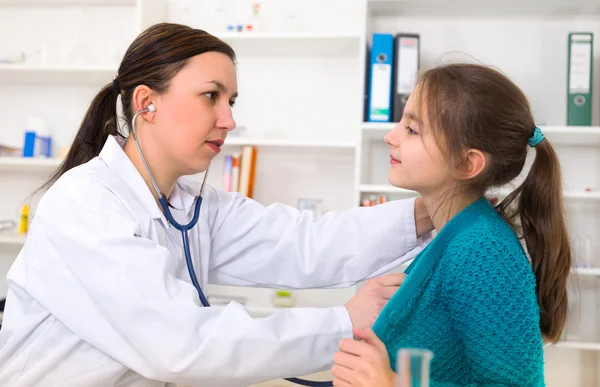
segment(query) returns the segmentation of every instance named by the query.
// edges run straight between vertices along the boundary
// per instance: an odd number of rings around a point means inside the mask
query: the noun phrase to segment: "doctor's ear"
[[[147,109],[147,113],[140,114],[140,116],[143,116],[148,122],[153,123],[154,121],[155,113],[157,110],[155,102],[153,100],[157,95],[148,87],[144,85],[140,85],[135,89],[133,93],[132,104],[134,107],[134,113],[138,112],[142,110]]]
[[[146,112],[139,115],[143,116],[145,120],[151,124],[154,124],[155,119],[157,110],[154,104],[155,103],[151,103],[146,106],[146,107],[142,109],[147,111]]]

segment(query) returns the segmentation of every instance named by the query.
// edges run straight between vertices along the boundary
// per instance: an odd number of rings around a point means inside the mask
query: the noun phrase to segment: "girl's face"
[[[388,176],[390,183],[397,187],[418,191],[422,196],[439,194],[456,185],[456,181],[453,177],[450,166],[444,158],[428,125],[426,118],[427,111],[425,106],[418,110],[415,102],[420,101],[418,86],[408,99],[402,118],[396,127],[383,138],[390,148],[390,170]],[[418,111],[422,113],[422,117],[417,116]]]
[[[207,52],[191,58],[190,63],[174,76],[166,92],[155,97],[157,110],[152,126],[148,129],[154,132],[155,151],[162,153],[160,159],[162,163],[167,163],[175,175],[188,175],[205,171],[213,158],[220,152],[220,148],[227,136],[228,131],[234,129],[236,125],[232,114],[232,108],[237,97],[237,79],[235,66],[227,55],[216,52]]]

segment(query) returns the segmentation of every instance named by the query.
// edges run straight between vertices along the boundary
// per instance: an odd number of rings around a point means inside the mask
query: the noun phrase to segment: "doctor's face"
[[[164,162],[169,162],[179,175],[195,174],[206,170],[212,159],[219,153],[228,132],[236,126],[232,114],[232,108],[237,97],[237,82],[236,69],[230,58],[224,54],[216,52],[207,52],[191,58],[190,63],[173,77],[166,92],[157,97],[157,112],[154,124],[156,128],[155,137],[167,158]]]
[[[422,196],[438,194],[444,189],[455,183],[448,164],[445,160],[433,136],[432,131],[428,130],[427,111],[425,106],[418,110],[415,102],[420,101],[418,94],[418,87],[409,98],[405,107],[402,118],[396,127],[383,138],[389,146],[390,152],[390,168],[388,176],[390,183],[394,186],[419,192]],[[422,116],[417,115],[419,111]]]

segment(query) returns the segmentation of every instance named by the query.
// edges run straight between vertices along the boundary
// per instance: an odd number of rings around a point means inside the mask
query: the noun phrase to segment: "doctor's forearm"
[[[433,229],[433,224],[424,203],[423,198],[420,197],[415,199],[414,210],[415,225],[416,229],[417,239],[432,231]]]

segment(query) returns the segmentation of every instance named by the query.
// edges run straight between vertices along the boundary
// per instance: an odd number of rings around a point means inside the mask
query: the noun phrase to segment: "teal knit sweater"
[[[502,218],[486,199],[479,199],[450,220],[429,245],[420,253],[406,270],[407,278],[383,310],[373,327],[376,334],[386,345],[392,366],[395,370],[397,353],[402,348],[421,348],[430,350],[435,354],[431,364],[431,386],[544,386],[543,343],[540,328],[540,310],[537,303],[535,277],[526,255],[514,231]]]

